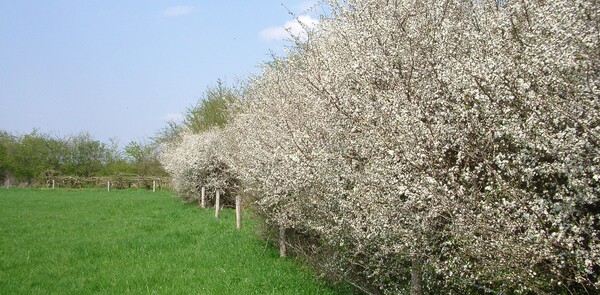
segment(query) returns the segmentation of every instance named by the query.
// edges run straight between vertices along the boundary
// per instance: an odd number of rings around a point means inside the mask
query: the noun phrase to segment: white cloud
[[[180,122],[184,120],[184,116],[180,113],[167,113],[162,119],[165,121],[170,122],[168,121],[176,122]]]
[[[301,15],[296,19],[288,21],[282,26],[268,28],[261,31],[260,36],[262,39],[269,40],[282,40],[290,37],[290,36],[298,36],[302,38],[306,36],[306,32],[303,25],[309,28],[312,28],[320,22],[308,15]]]
[[[173,6],[165,9],[163,12],[164,15],[169,17],[173,17],[183,15],[190,13],[193,9],[193,6],[180,5],[178,6]]]

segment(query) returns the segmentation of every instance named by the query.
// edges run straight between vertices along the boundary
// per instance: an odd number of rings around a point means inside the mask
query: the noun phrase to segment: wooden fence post
[[[215,208],[215,218],[218,219],[219,214],[220,198],[220,194],[219,190],[216,190]]]
[[[283,224],[280,224],[279,231],[279,247],[280,257],[285,257],[286,255],[286,251],[285,232],[285,228]]]
[[[109,193],[110,191],[110,181],[108,181],[107,184],[107,189]]]
[[[56,188],[55,187],[55,181],[56,180],[52,179],[52,189]]]
[[[153,180],[153,192],[155,192],[156,188],[156,182],[157,181]]]
[[[241,197],[242,196],[238,195],[236,197],[236,228],[239,229],[241,228]]]
[[[201,208],[206,208],[205,197],[205,187],[203,187],[205,186],[201,187],[201,195],[200,204]]]

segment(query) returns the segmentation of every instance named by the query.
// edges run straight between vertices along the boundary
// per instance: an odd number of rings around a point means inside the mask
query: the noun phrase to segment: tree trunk
[[[421,259],[417,257],[413,257],[412,259],[411,272],[411,280],[410,287],[411,289],[410,294],[413,295],[422,295],[423,293],[422,280],[422,263]]]

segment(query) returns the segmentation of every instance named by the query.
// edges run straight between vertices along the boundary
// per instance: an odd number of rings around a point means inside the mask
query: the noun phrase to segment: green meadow
[[[219,220],[215,220],[212,210],[184,204],[169,191],[121,190],[108,191],[100,190],[0,189],[0,294],[273,294],[341,294],[291,259],[278,257],[277,249],[256,237],[254,222],[245,216],[242,230],[236,230],[234,211],[226,209],[221,212]]]

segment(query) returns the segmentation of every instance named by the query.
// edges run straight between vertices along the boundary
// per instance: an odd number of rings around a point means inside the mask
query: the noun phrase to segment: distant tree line
[[[95,139],[87,132],[62,137],[58,137],[35,130],[26,134],[15,134],[5,131],[0,131],[0,181],[11,180],[20,183],[38,184],[51,177],[66,176],[87,177],[121,175],[162,176],[166,174],[157,159],[157,151],[153,142],[131,142],[121,149],[115,139],[105,143]]]

